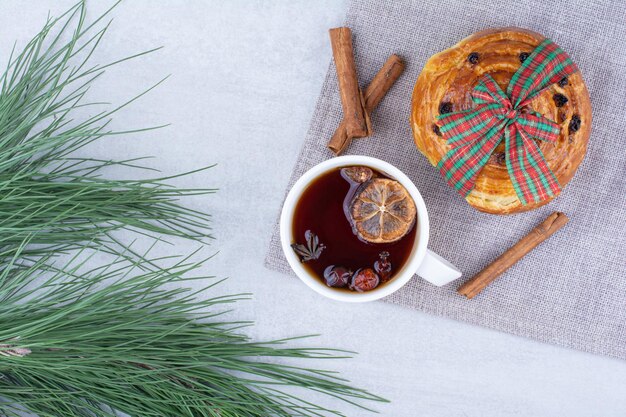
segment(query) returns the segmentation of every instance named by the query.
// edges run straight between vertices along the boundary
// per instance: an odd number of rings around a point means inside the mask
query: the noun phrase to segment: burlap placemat
[[[392,52],[406,59],[407,69],[373,115],[374,136],[354,142],[348,153],[376,156],[393,164],[410,176],[422,193],[431,217],[431,248],[457,265],[468,279],[553,211],[564,211],[571,219],[567,226],[525,258],[471,302],[454,291],[461,281],[438,288],[416,277],[385,301],[559,345],[626,359],[626,23],[626,10],[620,2],[583,0],[568,2],[539,0],[489,1],[474,0],[451,2],[429,0],[401,3],[372,0],[359,0],[351,2],[345,24],[353,29],[359,79],[365,86]],[[518,26],[537,31],[552,39],[567,51],[582,71],[591,95],[594,116],[592,134],[586,159],[561,196],[547,206],[532,212],[503,217],[479,213],[470,207],[447,185],[414,146],[408,121],[412,88],[424,63],[431,55],[449,47],[475,31],[501,26]],[[325,147],[342,116],[334,67],[331,63],[306,137],[289,185],[311,166],[333,156]],[[276,227],[267,257],[268,268],[288,273],[290,269],[282,253]]]

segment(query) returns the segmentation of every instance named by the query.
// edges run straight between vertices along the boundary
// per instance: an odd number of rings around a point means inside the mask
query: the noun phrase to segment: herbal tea
[[[321,175],[310,184],[299,199],[294,212],[292,247],[307,269],[317,276],[328,286],[362,292],[371,290],[391,280],[407,261],[412,250],[416,236],[416,206],[408,192],[399,182],[369,167],[354,166],[334,169]]]

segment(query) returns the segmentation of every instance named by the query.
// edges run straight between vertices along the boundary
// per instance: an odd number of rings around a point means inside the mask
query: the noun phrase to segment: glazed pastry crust
[[[520,68],[520,53],[529,53],[545,39],[541,34],[518,28],[502,28],[477,32],[452,47],[433,56],[428,60],[416,83],[412,98],[411,123],[415,142],[419,150],[427,157],[431,164],[435,166],[450,148],[443,137],[437,134],[435,126],[441,103],[452,102],[452,112],[472,108],[471,92],[481,76],[486,73],[490,74],[505,92],[512,75]],[[537,142],[550,168],[556,176],[562,188],[570,181],[585,155],[591,129],[592,115],[589,95],[581,75],[579,71],[567,77],[567,85],[554,84],[533,100],[529,107],[561,125],[561,132],[557,143]],[[522,205],[516,194],[506,168],[504,156],[504,143],[500,143],[479,175],[474,189],[466,198],[467,202],[478,210],[495,214],[506,214],[530,210],[546,204],[551,200]],[[558,108],[553,97],[557,92],[567,98],[567,103]],[[570,129],[570,121],[576,116],[580,118],[579,130]],[[472,64],[467,57],[474,52],[479,54],[478,62]]]

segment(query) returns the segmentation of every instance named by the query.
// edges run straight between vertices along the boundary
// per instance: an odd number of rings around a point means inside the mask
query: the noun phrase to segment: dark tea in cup
[[[365,292],[378,287],[392,280],[409,259],[416,239],[416,210],[414,202],[408,192],[399,182],[372,168],[364,166],[337,167],[325,172],[311,182],[301,195],[295,206],[292,229],[292,247],[303,263],[304,267],[328,286],[349,291]]]

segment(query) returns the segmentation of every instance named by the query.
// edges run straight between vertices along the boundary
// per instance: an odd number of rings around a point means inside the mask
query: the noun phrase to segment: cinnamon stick
[[[371,128],[371,122],[365,110],[365,103],[359,87],[354,58],[351,29],[344,27],[340,27],[329,30],[334,59],[336,68],[341,99],[344,116],[346,123],[346,130],[349,136],[356,137],[363,137],[369,135]]]
[[[484,288],[512,266],[541,243],[546,240],[565,225],[569,219],[563,212],[554,212],[544,221],[474,277],[459,287],[457,292],[471,299],[481,292]]]
[[[387,60],[366,88],[364,93],[365,109],[367,115],[370,116],[373,111],[403,72],[404,68],[404,63],[398,55],[393,54]],[[347,132],[345,118],[340,124],[336,130],[327,146],[337,155],[341,154],[350,144],[353,138]]]

